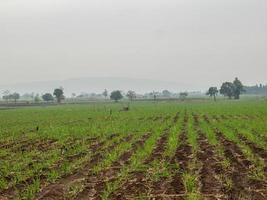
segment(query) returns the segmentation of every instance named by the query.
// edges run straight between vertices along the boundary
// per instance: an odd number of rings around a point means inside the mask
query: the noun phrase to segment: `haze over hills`
[[[199,90],[202,88],[195,88],[191,85],[186,84],[177,82],[170,82],[157,80],[143,79],[132,78],[118,77],[88,77],[86,78],[78,78],[62,80],[48,81],[33,82],[17,83],[18,84],[0,86],[0,92],[3,92],[5,90],[10,90],[11,92],[28,93],[34,92],[35,93],[43,93],[48,92],[52,93],[54,88],[62,86],[67,96],[73,93],[79,94],[83,92],[90,93],[101,93],[105,88],[109,91],[118,89],[124,91],[133,90],[139,93],[144,93],[154,91],[161,91],[167,89],[173,92],[187,91],[194,90]]]

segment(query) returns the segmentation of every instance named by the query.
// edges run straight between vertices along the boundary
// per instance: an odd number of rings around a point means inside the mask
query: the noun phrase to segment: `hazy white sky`
[[[252,84],[261,82],[266,83],[267,67],[267,0],[261,0],[130,0],[13,0],[0,0],[0,85],[18,82],[45,80],[54,80],[81,77],[118,76],[144,78],[192,83],[199,86],[217,85],[224,80],[232,80],[236,75],[247,84]]]

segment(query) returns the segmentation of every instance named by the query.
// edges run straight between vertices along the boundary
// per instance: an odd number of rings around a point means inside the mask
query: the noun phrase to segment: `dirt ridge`
[[[132,171],[128,179],[123,185],[110,195],[110,198],[113,199],[119,200],[120,199],[133,199],[141,194],[143,195],[148,193],[151,190],[150,185],[143,171]],[[167,136],[169,132],[170,131],[166,130],[165,131],[159,139],[156,144],[151,154],[144,162],[144,164],[148,164],[152,162],[157,159],[161,159],[164,151],[167,139]]]
[[[140,139],[133,143],[131,149],[123,153],[116,161],[112,163],[111,167],[107,169],[102,170],[99,174],[95,175],[96,174],[91,174],[87,177],[85,189],[77,195],[76,199],[101,199],[101,195],[103,192],[105,188],[107,182],[114,181],[116,178],[116,176],[119,172],[123,166],[129,164],[130,159],[133,154],[137,151],[138,147],[143,146],[145,142],[151,135],[151,133],[148,133],[144,135]]]
[[[227,191],[228,195],[228,199],[234,200],[240,198],[248,200],[251,199],[259,200],[263,200],[267,198],[267,193],[266,195],[267,189],[264,183],[260,181],[254,180],[249,179],[248,174],[249,176],[249,169],[254,166],[253,165],[250,161],[246,159],[246,158],[239,147],[236,144],[229,140],[225,138],[225,136],[219,130],[215,130],[217,137],[223,146],[224,148],[224,153],[227,158],[231,161],[231,171],[229,171],[227,175],[231,178],[233,185],[230,190],[231,191]]]
[[[129,139],[129,137],[133,136],[129,135],[120,139],[119,141],[115,142],[108,146],[103,149],[104,144],[109,140],[113,138],[118,136],[117,134],[113,134],[109,136],[107,140],[99,142],[100,141],[95,141],[95,143],[90,147],[90,151],[95,152],[91,158],[85,165],[82,169],[78,170],[72,174],[66,176],[61,178],[55,183],[44,186],[41,190],[37,195],[35,199],[54,199],[56,200],[65,199],[66,194],[66,190],[69,185],[76,182],[81,182],[91,168],[103,159],[103,152],[107,152],[111,150],[121,143],[122,142]]]

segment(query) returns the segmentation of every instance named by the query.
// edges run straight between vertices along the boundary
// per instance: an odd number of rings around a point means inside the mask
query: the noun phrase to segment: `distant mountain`
[[[164,81],[144,79],[140,79],[119,77],[90,77],[86,78],[82,78],[70,79],[59,81],[50,81],[19,83],[17,84],[0,86],[0,92],[6,90],[10,90],[11,92],[28,93],[32,92],[37,93],[53,92],[53,89],[62,86],[64,89],[66,95],[71,95],[71,93],[79,94],[83,92],[90,93],[99,93],[106,89],[109,91],[117,89],[124,91],[133,90],[140,93],[155,91],[161,91],[165,89],[175,92],[183,91],[192,89],[192,86],[181,83]]]

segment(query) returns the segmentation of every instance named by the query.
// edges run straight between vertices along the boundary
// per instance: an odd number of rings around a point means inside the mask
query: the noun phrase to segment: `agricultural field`
[[[68,105],[4,110],[0,110],[0,199],[105,199],[186,199],[190,200],[205,199],[267,199],[267,101],[247,100],[245,101],[220,101],[216,103],[208,101],[176,102],[135,102],[130,104],[130,110],[126,112],[122,111],[123,103],[100,103],[80,105]]]

